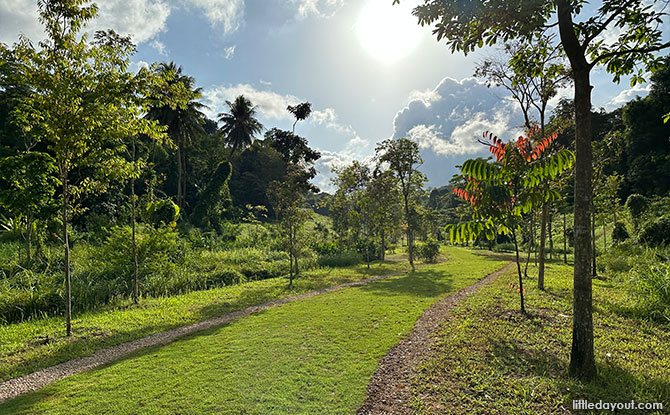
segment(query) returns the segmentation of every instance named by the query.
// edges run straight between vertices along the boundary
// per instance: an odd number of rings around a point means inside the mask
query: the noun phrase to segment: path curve
[[[52,383],[75,374],[83,372],[120,359],[140,349],[158,345],[165,345],[183,336],[225,324],[242,317],[265,310],[271,307],[351,287],[361,286],[374,281],[405,274],[411,271],[406,270],[368,278],[339,285],[292,296],[253,306],[206,320],[155,334],[95,352],[91,355],[75,359],[53,366],[39,370],[30,374],[0,383],[0,402],[11,399],[23,394],[40,389]],[[415,267],[418,269],[437,264],[429,264]]]
[[[510,269],[515,264],[511,263],[471,285],[457,292],[446,297],[425,311],[417,321],[410,334],[390,350],[380,362],[367,388],[367,398],[356,414],[390,415],[395,414],[401,415],[412,413],[410,398],[410,382],[416,368],[434,343],[438,329],[448,313],[462,300]]]

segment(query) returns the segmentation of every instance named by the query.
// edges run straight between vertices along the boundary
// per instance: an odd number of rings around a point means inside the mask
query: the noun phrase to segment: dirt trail
[[[378,415],[395,414],[403,415],[412,413],[410,398],[410,383],[415,369],[430,351],[441,323],[450,311],[463,299],[467,296],[474,293],[511,268],[514,264],[510,263],[503,268],[489,275],[468,287],[448,296],[424,312],[415,325],[409,336],[402,340],[388,352],[381,361],[370,382],[367,389],[367,398],[357,413]]]

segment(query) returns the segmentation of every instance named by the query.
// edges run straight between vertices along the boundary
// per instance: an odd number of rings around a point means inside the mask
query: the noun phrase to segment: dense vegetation
[[[447,293],[465,286],[504,263],[447,244],[515,253],[515,280],[501,280],[464,304],[447,324],[439,349],[412,386],[418,411],[440,408],[474,412],[492,400],[516,403],[530,391],[544,393],[517,407],[532,413],[542,405],[560,406],[573,396],[669,399],[666,358],[646,363],[630,338],[617,342],[629,330],[654,343],[653,354],[662,355],[670,318],[670,124],[663,121],[670,105],[670,59],[648,54],[661,49],[656,30],[636,40],[647,49],[611,51],[587,46],[605,27],[581,27],[582,50],[572,49],[565,27],[575,32],[565,1],[557,1],[562,49],[544,29],[546,9],[535,10],[537,19],[463,33],[482,22],[474,15],[462,19],[452,1],[428,1],[414,11],[423,23],[443,22],[435,33],[465,52],[506,39],[502,61],[486,60],[474,74],[509,91],[523,111],[525,134],[516,140],[487,131],[479,141],[492,157],[467,160],[447,186],[426,189],[419,144],[406,138],[384,140],[377,145],[374,158],[335,168],[333,195],[322,192],[313,183],[321,154],[296,132],[313,111],[309,101],[285,109],[295,119],[291,131],[262,125],[253,101],[238,95],[215,120],[206,117],[196,80],[174,62],[157,63],[133,73],[128,68],[136,46],[112,31],[81,34],[98,9],[82,0],[40,1],[39,6],[48,39],[35,46],[25,37],[11,47],[0,44],[0,379],[11,378],[119,343],[297,293],[399,271],[444,260],[448,263],[273,310],[169,347],[156,354],[151,350],[101,372],[108,386],[132,372],[134,383],[114,392],[126,397],[106,400],[111,410],[136,411],[145,397],[152,410],[165,409],[155,401],[165,390],[148,380],[148,370],[184,371],[186,382],[171,386],[182,395],[169,403],[177,409],[189,400],[193,411],[219,410],[221,402],[192,401],[193,385],[205,379],[231,393],[231,408],[245,408],[238,391],[248,388],[267,411],[354,410],[379,359],[410,328],[420,313]],[[643,80],[632,71],[636,57],[651,71],[649,95],[610,111],[592,109],[584,87],[592,67],[603,62],[616,78],[632,74],[634,83]],[[62,389],[88,389],[94,374],[85,374],[5,405],[15,411],[83,412],[110,388],[81,392],[76,401],[61,398]],[[296,366],[295,350],[315,350],[306,369],[316,381],[288,378],[274,362]],[[603,6],[602,15],[623,13],[626,25],[642,28],[656,16],[648,10],[637,14]],[[563,376],[572,331],[571,374],[586,381],[595,376],[596,355],[602,383],[581,383]],[[240,352],[223,362],[205,358],[211,347],[230,347]],[[572,81],[577,94],[548,111],[548,102]],[[223,365],[243,367],[235,379],[216,372]],[[457,409],[442,398],[447,392],[466,397]],[[587,49],[593,62],[587,69],[575,64]],[[592,310],[604,336],[593,338]],[[634,383],[635,392],[625,393],[618,377]],[[338,342],[360,351],[342,355]],[[624,358],[610,351],[617,347],[632,351]],[[493,1],[494,16],[509,3]],[[185,350],[198,358],[197,362],[181,359]],[[521,315],[512,303],[519,295]],[[569,264],[574,271],[572,296]],[[496,396],[480,396],[486,388]]]

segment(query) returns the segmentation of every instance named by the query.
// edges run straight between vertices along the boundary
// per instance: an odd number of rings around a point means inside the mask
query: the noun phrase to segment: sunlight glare
[[[393,6],[391,0],[368,0],[361,12],[356,27],[359,40],[364,49],[372,56],[384,63],[388,64],[396,62],[410,54],[416,48],[420,41],[422,32],[415,16],[411,14],[414,2],[408,1],[403,1],[398,5]]]

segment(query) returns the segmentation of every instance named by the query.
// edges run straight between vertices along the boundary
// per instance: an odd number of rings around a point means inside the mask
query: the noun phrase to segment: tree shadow
[[[582,382],[569,377],[567,371],[569,363],[567,354],[563,356],[559,356],[537,345],[530,346],[518,344],[512,340],[494,339],[489,342],[489,355],[487,359],[493,367],[495,371],[515,380],[526,378],[536,384],[536,378],[542,378],[556,385],[554,389],[567,392],[563,405],[567,408],[572,408],[572,400],[586,400],[590,402],[630,402],[634,400],[638,402],[649,402],[657,400],[659,396],[669,397],[670,391],[670,379],[666,379],[647,376],[643,377],[635,374],[610,361],[598,361],[596,365],[598,376],[590,382]],[[641,413],[638,411],[619,411],[615,413]]]
[[[359,288],[363,290],[380,296],[411,295],[419,297],[431,297],[439,295],[449,291],[453,285],[453,275],[442,270],[423,269],[419,271],[411,272],[402,276],[394,278],[375,281]]]

